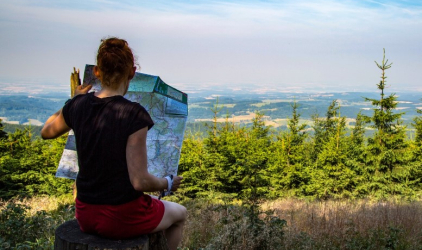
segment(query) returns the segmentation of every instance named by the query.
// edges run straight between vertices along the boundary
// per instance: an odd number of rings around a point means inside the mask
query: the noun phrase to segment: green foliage
[[[30,196],[38,194],[60,195],[70,191],[71,182],[70,180],[55,178],[55,174],[59,160],[65,144],[65,137],[50,141],[44,141],[39,138],[33,139],[30,128],[23,130],[18,130],[14,133],[8,134],[7,138],[0,140],[0,198],[7,199],[16,196]]]
[[[420,116],[416,116],[413,120],[412,126],[415,128],[416,132],[416,136],[414,140],[414,149],[412,150],[413,152],[413,160],[417,160],[418,161],[422,160],[422,110],[417,110],[417,112],[419,115]]]
[[[4,131],[9,134],[12,133],[16,132],[18,130],[23,130],[27,129],[30,130],[31,134],[33,137],[33,139],[39,137],[41,137],[41,132],[42,126],[26,125],[14,124],[10,124],[6,123],[5,125],[4,123]]]
[[[279,249],[283,242],[284,230],[287,224],[286,221],[272,215],[272,211],[263,214],[255,213],[250,213],[249,209],[242,206],[225,205],[217,207],[218,210],[224,210],[224,216],[216,223],[217,231],[214,236],[207,245],[206,249],[225,249],[229,250],[242,249],[260,249],[264,250],[275,249]]]
[[[298,189],[304,185],[308,180],[304,167],[309,157],[309,153],[307,153],[307,145],[305,141],[308,136],[305,130],[307,126],[306,124],[299,124],[300,115],[297,110],[299,106],[296,102],[291,105],[292,109],[292,117],[288,119],[288,130],[277,136],[275,141],[272,141],[270,148],[270,154],[268,158],[267,179],[270,184],[269,193],[269,197],[281,197],[287,190],[291,190],[298,193]]]
[[[317,113],[313,117],[312,132],[308,134],[307,125],[299,123],[298,103],[291,104],[292,116],[288,120],[287,130],[277,132],[266,126],[263,114],[257,113],[250,126],[240,127],[231,122],[217,123],[218,113],[223,109],[216,104],[213,109],[215,121],[208,126],[208,134],[205,138],[189,137],[185,140],[181,156],[180,173],[186,177],[183,191],[190,197],[204,197],[208,196],[219,197],[236,197],[243,200],[253,210],[260,199],[291,196],[316,198],[320,199],[365,197],[369,196],[384,199],[390,196],[400,195],[413,199],[421,195],[422,185],[422,118],[416,117],[413,125],[416,129],[416,141],[411,141],[406,138],[406,128],[402,123],[402,113],[395,113],[398,104],[396,95],[386,96],[384,92],[386,80],[385,70],[391,67],[384,55],[382,63],[377,65],[382,72],[381,81],[377,86],[381,93],[379,99],[364,98],[374,106],[372,116],[358,113],[354,128],[347,128],[345,117],[341,116],[339,103],[334,99],[328,107],[325,117],[320,117]],[[374,131],[370,137],[364,136],[367,124]]]
[[[407,184],[405,179],[413,178],[409,174],[408,164],[411,157],[411,152],[409,149],[409,144],[406,140],[405,126],[402,125],[401,117],[404,113],[396,113],[394,112],[398,104],[396,94],[391,94],[386,97],[384,91],[385,91],[386,81],[385,71],[391,67],[391,66],[385,58],[385,49],[381,65],[376,62],[378,68],[382,71],[380,83],[376,85],[380,91],[380,99],[374,99],[366,98],[366,100],[371,102],[374,107],[372,117],[365,116],[366,121],[371,123],[370,126],[376,130],[372,137],[368,138],[366,159],[367,171],[371,176],[366,184],[361,185],[371,193],[381,198],[391,194],[398,194],[413,193]]]
[[[4,130],[3,123],[2,125],[2,121],[0,118],[0,140],[6,138],[7,136],[7,134]]]
[[[38,211],[35,215],[27,217],[26,214],[29,207],[27,206],[14,203],[9,203],[5,209],[1,211],[0,218],[0,245],[2,249],[51,249],[51,242],[47,238],[54,234],[54,232],[56,225],[54,219],[49,216],[45,211]]]
[[[41,210],[30,214],[31,206],[15,200],[13,200],[4,205],[0,213],[0,249],[29,249],[34,249],[47,250],[53,249],[55,229],[63,222],[74,217],[74,206],[62,201],[59,201],[60,204],[56,210],[49,211]],[[66,198],[62,200],[69,200]]]
[[[373,115],[358,114],[353,128],[346,126],[345,117],[341,115],[343,109],[335,99],[330,102],[324,117],[314,113],[312,124],[300,124],[299,105],[295,102],[290,104],[291,116],[286,130],[278,131],[265,125],[265,117],[263,113],[257,112],[250,125],[240,126],[230,122],[227,114],[225,123],[218,123],[217,119],[224,110],[217,102],[212,109],[214,118],[212,122],[203,125],[199,134],[191,133],[186,136],[182,149],[178,173],[185,176],[181,192],[189,198],[237,199],[243,201],[253,212],[261,199],[292,196],[322,199],[337,198],[374,196],[382,199],[392,195],[401,195],[414,199],[422,194],[422,119],[418,116],[412,121],[417,135],[410,141],[406,136],[406,129],[401,120],[403,113],[397,113],[397,96],[385,94],[386,78],[385,71],[391,67],[384,55],[382,62],[376,66],[382,71],[381,80],[377,86],[380,91],[380,98],[364,98],[373,104]],[[17,196],[29,196],[37,194],[59,195],[70,191],[71,181],[53,177],[65,143],[65,137],[50,141],[43,141],[34,136],[31,128],[18,129],[14,132],[5,133],[0,121],[0,198],[8,199]],[[374,131],[369,137],[364,135],[368,125]]]

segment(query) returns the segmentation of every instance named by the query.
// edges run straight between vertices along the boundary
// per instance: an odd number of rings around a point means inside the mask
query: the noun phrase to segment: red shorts
[[[159,200],[152,198],[148,195],[144,195],[133,201],[119,205],[96,205],[84,203],[76,199],[76,217],[82,231],[88,233],[97,234],[103,237],[114,239],[120,239],[129,238],[149,233],[156,228],[163,218],[165,208],[163,203]]]

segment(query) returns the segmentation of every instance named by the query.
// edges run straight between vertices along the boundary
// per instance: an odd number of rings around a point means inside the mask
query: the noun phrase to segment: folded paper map
[[[171,174],[176,175],[178,170],[178,166],[188,112],[187,94],[176,89],[163,82],[160,77],[140,73],[136,73],[129,86],[128,92],[124,97],[129,100],[140,103],[149,113],[155,124],[148,132],[147,141],[148,167],[148,171],[152,174],[158,177],[163,177]],[[73,131],[70,131],[68,137],[56,174],[56,176],[75,180],[79,169],[77,157],[75,138]],[[93,74],[93,65],[86,65],[84,73],[83,83],[93,85],[91,91],[97,91],[101,89],[100,81]]]

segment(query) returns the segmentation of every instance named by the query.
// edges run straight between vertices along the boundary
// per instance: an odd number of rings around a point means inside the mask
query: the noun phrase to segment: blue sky
[[[82,69],[85,64],[94,64],[96,51],[102,37],[116,36],[126,39],[137,55],[142,72],[159,76],[168,83],[184,91],[192,91],[203,88],[217,88],[221,86],[231,86],[235,89],[282,91],[375,91],[381,73],[373,61],[381,61],[384,47],[386,56],[393,64],[391,69],[387,71],[389,90],[396,92],[407,90],[412,91],[422,91],[422,1],[342,1],[326,0],[250,1],[141,1],[137,0],[113,1],[109,0],[83,1],[1,0],[0,5],[0,91],[17,91],[30,88],[35,92],[54,89],[67,90],[70,72],[74,66]]]

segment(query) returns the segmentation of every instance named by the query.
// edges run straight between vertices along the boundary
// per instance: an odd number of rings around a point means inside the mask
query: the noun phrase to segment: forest
[[[377,85],[379,92],[378,98],[366,98],[372,105],[372,114],[357,114],[355,126],[349,132],[337,101],[333,99],[324,116],[312,115],[312,126],[299,123],[298,103],[294,102],[290,104],[292,112],[289,116],[287,130],[279,131],[265,125],[262,113],[258,113],[252,120],[252,126],[242,126],[229,121],[222,123],[215,122],[222,108],[217,105],[213,106],[214,122],[207,123],[205,137],[193,131],[186,134],[182,149],[178,174],[184,177],[183,185],[171,199],[180,202],[189,208],[191,216],[186,229],[182,249],[422,249],[422,232],[402,223],[406,219],[416,223],[421,217],[404,217],[405,212],[397,215],[397,222],[387,215],[382,224],[362,229],[356,221],[343,222],[339,232],[327,231],[327,235],[312,231],[309,223],[325,224],[324,230],[337,226],[329,216],[330,204],[336,203],[334,210],[342,212],[347,218],[375,211],[373,219],[389,207],[393,211],[411,210],[410,216],[418,216],[422,210],[420,203],[422,191],[422,111],[418,110],[419,116],[414,117],[412,124],[416,135],[412,138],[408,137],[401,118],[404,113],[396,112],[397,96],[385,93],[386,80],[385,71],[392,65],[383,60],[378,66],[382,73],[381,80]],[[73,181],[53,177],[67,137],[63,136],[55,140],[44,141],[33,135],[30,128],[7,133],[0,125],[0,197],[1,201],[0,230],[0,246],[5,249],[50,249],[54,240],[54,227],[72,216],[74,209],[70,196]],[[302,212],[309,211],[314,219],[297,232],[292,218],[297,212],[286,215],[286,201],[292,201]],[[21,202],[45,195],[59,204],[52,212],[38,211],[28,216],[32,206]],[[36,231],[30,227],[36,223],[47,230]],[[377,202],[386,206],[368,205],[366,200]],[[315,204],[324,204],[324,215],[317,214],[322,205]],[[264,208],[270,202],[274,202],[272,208]],[[370,135],[366,135],[365,130],[371,130]],[[402,206],[392,201],[404,202]],[[19,229],[27,233],[19,235]]]

